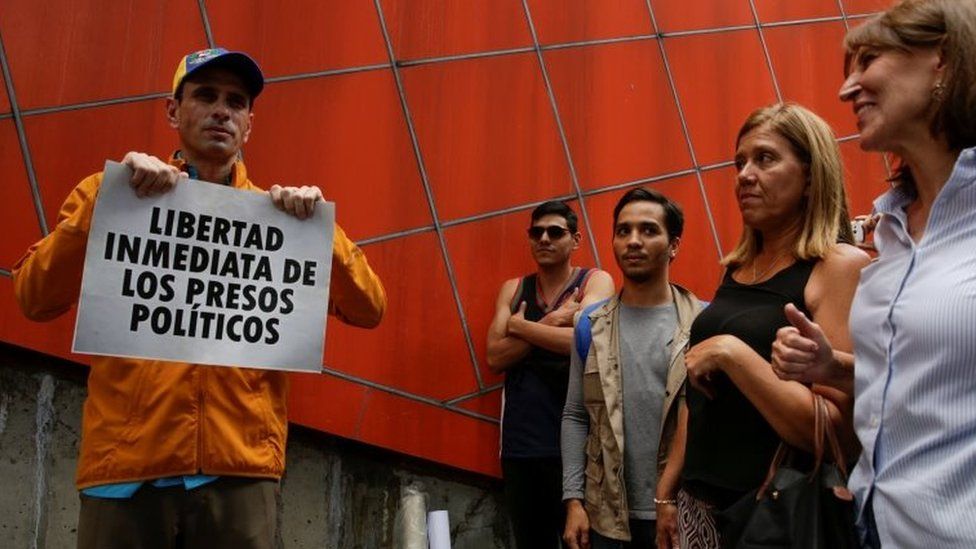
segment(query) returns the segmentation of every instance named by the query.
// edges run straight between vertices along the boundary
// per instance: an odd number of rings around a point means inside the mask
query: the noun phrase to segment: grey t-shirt
[[[653,307],[634,307],[620,304],[619,323],[619,336],[623,397],[624,431],[624,479],[631,519],[656,519],[654,499],[657,480],[657,461],[662,409],[669,361],[668,344],[675,330],[677,319],[674,305],[671,303]],[[571,359],[569,387],[562,425],[562,445],[564,480],[564,499],[576,498],[582,499],[584,494],[585,444],[589,426],[588,415],[583,405],[582,386],[583,364],[574,347]]]
[[[624,454],[625,480],[631,517],[641,519],[654,519],[656,506],[653,501],[657,480],[657,458],[661,427],[662,404],[665,392],[669,355],[667,345],[676,327],[676,313],[673,304],[654,307],[632,307],[621,304],[619,331],[623,397],[625,450]]]

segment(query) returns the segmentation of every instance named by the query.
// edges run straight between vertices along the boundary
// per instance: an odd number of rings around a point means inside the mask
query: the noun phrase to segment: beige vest
[[[619,311],[619,294],[590,313],[592,340],[583,373],[583,401],[589,416],[589,431],[586,444],[585,491],[585,506],[593,529],[605,537],[621,540],[630,540],[629,520],[623,470],[624,436],[618,331]],[[663,407],[661,436],[657,458],[659,475],[663,470],[676,427],[678,404],[683,397],[683,386],[686,375],[684,360],[691,324],[703,305],[689,290],[671,284],[677,312],[677,326],[669,344],[670,356]]]

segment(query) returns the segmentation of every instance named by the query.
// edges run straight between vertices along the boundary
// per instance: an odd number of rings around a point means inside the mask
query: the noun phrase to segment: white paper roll
[[[427,521],[429,549],[451,549],[451,544],[449,518],[448,511],[444,510],[433,511],[428,513]]]

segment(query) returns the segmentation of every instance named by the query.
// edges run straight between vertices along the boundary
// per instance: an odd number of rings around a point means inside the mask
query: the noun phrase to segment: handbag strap
[[[848,475],[846,463],[833,425],[829,413],[825,398],[821,395],[813,393],[814,414],[813,453],[814,465],[810,475],[810,479],[818,472],[824,458],[825,442],[829,447],[830,453],[836,465],[846,479]],[[774,478],[776,473],[789,452],[790,448],[785,442],[781,441],[771,462],[766,476],[757,493],[756,497],[757,501],[763,498]]]
[[[767,474],[763,482],[757,491],[756,498],[757,501],[763,498],[775,475],[780,466],[789,452],[789,447],[786,443],[781,441],[770,464]]]
[[[823,417],[824,429],[827,443],[829,444],[831,453],[835,464],[843,475],[845,479],[848,477],[848,472],[845,458],[842,450],[834,427],[829,415],[829,410],[826,404],[825,398],[821,395],[817,394],[815,397],[815,401]]]
[[[826,424],[830,423],[828,414],[822,396],[813,393],[814,429],[814,454],[815,460],[811,475],[817,473],[823,461],[824,444]]]

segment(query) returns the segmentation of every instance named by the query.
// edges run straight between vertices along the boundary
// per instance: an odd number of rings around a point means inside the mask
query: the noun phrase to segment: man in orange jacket
[[[80,548],[178,547],[235,548],[270,548],[275,546],[278,482],[284,470],[287,429],[286,401],[289,377],[283,372],[98,356],[92,362],[83,414],[83,433],[76,481],[82,497],[77,541]],[[129,152],[121,162],[132,169],[131,187],[138,196],[150,198],[194,179],[261,193],[249,179],[239,153],[249,137],[253,118],[252,107],[265,82],[259,68],[248,55],[216,48],[189,54],[181,60],[174,77],[173,95],[166,100],[166,116],[178,133],[181,147],[167,162],[143,153]],[[65,313],[77,302],[87,241],[95,199],[102,179],[100,172],[83,180],[63,203],[55,230],[31,247],[14,268],[15,293],[24,314],[35,321],[46,321]],[[331,281],[329,311],[348,324],[375,327],[385,312],[385,291],[360,249],[336,225]],[[302,220],[310,215],[322,197],[319,187],[274,187],[268,193],[275,207]]]

